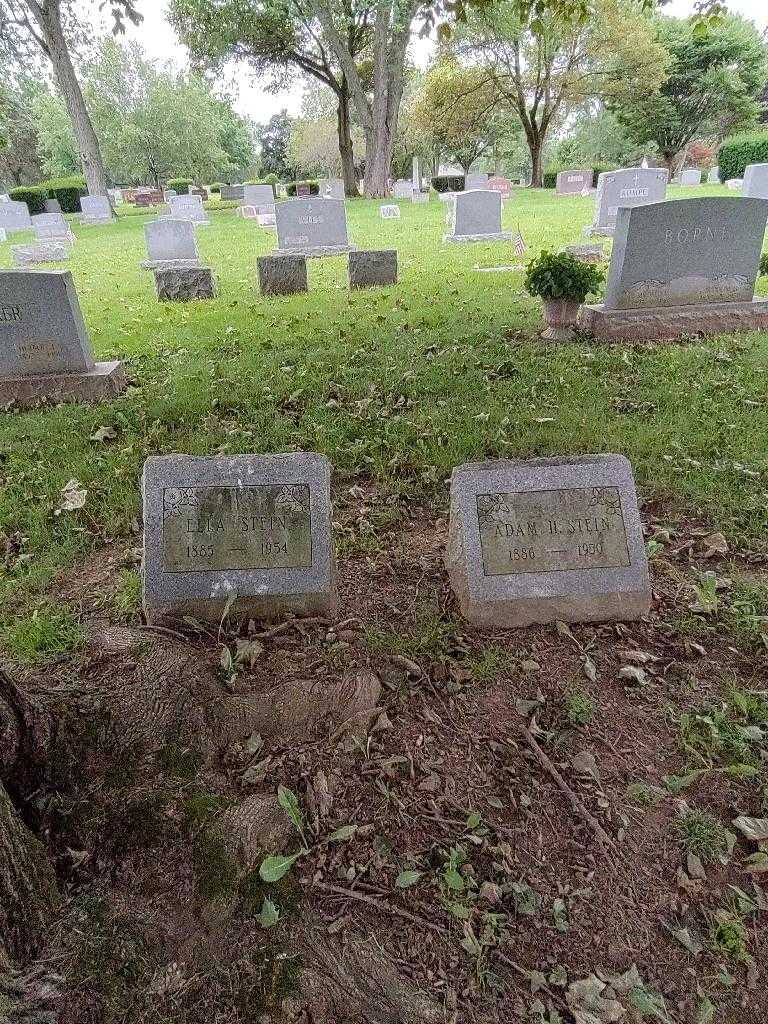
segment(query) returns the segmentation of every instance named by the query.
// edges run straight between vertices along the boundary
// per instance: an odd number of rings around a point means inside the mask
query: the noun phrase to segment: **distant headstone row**
[[[632,620],[649,613],[651,601],[648,569],[631,466],[625,458],[613,454],[522,462],[502,461],[458,467],[453,473],[447,568],[463,616],[481,627],[505,628],[557,621]],[[333,615],[338,608],[330,489],[331,465],[323,455],[308,453],[287,455],[210,457],[174,455],[152,457],[145,463],[142,484],[144,520],[143,600],[149,623],[187,616],[218,623],[226,612],[235,617],[277,618],[289,614]]]

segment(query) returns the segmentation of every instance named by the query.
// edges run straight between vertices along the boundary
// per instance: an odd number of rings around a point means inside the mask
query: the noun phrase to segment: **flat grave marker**
[[[332,615],[337,608],[330,503],[330,462],[318,453],[200,457],[184,455],[153,456],[146,461],[143,474],[144,542],[143,581],[144,608],[149,622],[185,616],[218,623],[226,611],[232,616],[270,619],[287,615]]]
[[[622,455],[592,455],[580,457],[522,461],[502,460],[458,466],[452,475],[450,524],[446,566],[463,616],[476,625],[495,628],[523,626],[557,621],[576,622],[638,619],[649,612],[651,600],[647,561],[631,465]]]

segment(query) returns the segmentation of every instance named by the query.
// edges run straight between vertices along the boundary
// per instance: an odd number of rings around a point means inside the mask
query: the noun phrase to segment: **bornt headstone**
[[[287,615],[333,615],[337,608],[330,494],[330,462],[317,453],[262,456],[200,457],[184,455],[154,456],[145,461],[143,477],[144,541],[143,578],[144,609],[149,622],[185,616],[219,623],[225,611],[232,616],[270,619]]]
[[[512,237],[511,232],[502,232],[502,195],[497,191],[483,189],[457,193],[452,203],[448,207],[447,218],[451,231],[444,236],[444,241],[460,243],[468,242],[509,241]]]
[[[94,362],[88,333],[84,323],[71,273],[64,270],[42,271],[22,270],[18,271],[0,271],[0,407],[12,404],[27,408],[46,402],[77,401],[97,401],[113,398],[127,386],[121,362]]]
[[[343,201],[318,197],[311,197],[277,204],[275,210],[278,245],[273,255],[297,254],[314,257],[346,253],[350,251],[347,229],[346,209]]]
[[[755,330],[768,328],[768,300],[753,297],[768,214],[768,200],[731,197],[706,197],[658,203],[619,211],[604,301],[601,305],[582,307],[579,324],[598,339],[668,339],[684,335],[727,333],[740,330]]]
[[[620,455],[590,455],[581,457],[480,463],[456,467],[452,477],[449,539],[446,566],[462,613],[472,624],[491,628],[526,626],[557,621],[574,622],[638,619],[649,612],[651,601],[648,567],[631,465]]]

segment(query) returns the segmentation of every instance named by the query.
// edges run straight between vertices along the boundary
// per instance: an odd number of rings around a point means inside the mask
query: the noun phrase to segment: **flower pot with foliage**
[[[554,253],[544,250],[528,265],[524,286],[530,295],[541,297],[547,329],[542,334],[542,338],[553,341],[568,341],[572,339],[580,307],[588,295],[596,291],[604,280],[604,272],[599,266],[582,262],[568,253]]]

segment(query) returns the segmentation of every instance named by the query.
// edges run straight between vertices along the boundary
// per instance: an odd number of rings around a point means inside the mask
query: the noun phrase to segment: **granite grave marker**
[[[447,218],[450,226],[450,233],[444,236],[444,241],[461,243],[466,242],[505,241],[511,240],[511,232],[502,232],[502,197],[499,192],[485,189],[458,193],[448,208]]]
[[[768,199],[768,163],[756,163],[747,166],[744,173],[742,188],[742,196],[749,198],[753,198]]]
[[[318,197],[311,197],[277,204],[275,210],[278,245],[273,255],[298,254],[314,257],[350,252],[347,229],[346,209],[343,201]]]
[[[565,170],[558,173],[556,181],[556,195],[577,195],[582,193],[586,189],[591,191],[593,184],[593,169],[585,169]]]
[[[616,218],[619,207],[636,207],[665,200],[669,172],[665,169],[649,168],[631,168],[601,173],[598,179],[595,212],[595,221],[591,230],[592,234],[612,235],[616,225]]]
[[[0,205],[0,228],[2,228],[9,234],[21,231],[32,229],[32,222],[29,210],[26,204],[21,202],[10,200]]]
[[[248,455],[209,457],[179,455],[153,456],[145,462],[142,485],[144,517],[143,593],[145,614],[151,624],[167,617],[189,616],[218,623],[226,610],[233,617],[277,618],[287,615],[333,615],[337,606],[331,526],[330,462],[317,453],[264,456]]]
[[[162,266],[200,266],[200,259],[198,249],[195,224],[191,220],[164,219],[147,223],[144,228],[148,255],[148,259],[141,264],[144,269],[155,269]]]
[[[170,215],[171,219],[184,219],[201,226],[206,226],[210,223],[207,217],[207,213],[203,205],[203,198],[198,195],[180,195],[169,198]]]
[[[648,568],[633,476],[629,462],[621,455],[595,455],[579,457],[518,461],[506,460],[457,466],[452,475],[449,537],[446,565],[462,614],[473,624],[485,627],[513,627],[558,621],[573,622],[636,619],[648,613],[651,601]]]
[[[698,186],[701,184],[701,170],[697,168],[688,168],[681,171],[680,184],[685,187]]]
[[[87,195],[81,197],[80,202],[82,214],[81,220],[81,224],[85,226],[91,226],[111,223],[113,219],[113,215],[109,197],[101,195]]]

